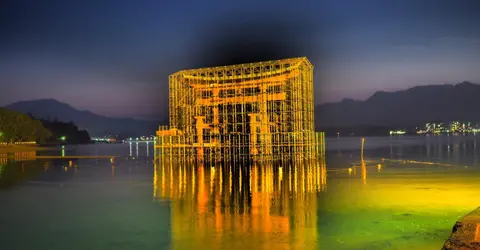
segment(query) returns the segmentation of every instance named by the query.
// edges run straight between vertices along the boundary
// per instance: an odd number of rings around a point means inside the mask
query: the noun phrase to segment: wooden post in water
[[[365,139],[363,137],[361,140],[361,163],[364,164],[364,143]]]
[[[361,152],[361,166],[362,176],[363,184],[366,184],[366,165],[364,159],[364,143],[365,139],[363,138],[362,137]]]

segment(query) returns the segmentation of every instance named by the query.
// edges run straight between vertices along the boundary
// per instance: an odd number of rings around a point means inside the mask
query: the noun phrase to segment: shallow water
[[[351,168],[353,163],[359,163],[360,138],[333,138],[327,140],[327,162],[298,163],[287,166],[215,167],[192,167],[179,164],[152,164],[152,145],[137,144],[93,145],[60,148],[55,152],[42,152],[42,154],[71,155],[111,155],[122,156],[112,163],[107,159],[98,160],[52,161],[0,162],[0,249],[253,249],[440,249],[457,219],[480,205],[480,173],[477,161],[477,137],[402,137],[366,138],[365,148],[366,166]],[[410,163],[402,160],[440,163],[444,165]],[[400,160],[394,162],[388,161],[381,162],[381,158]]]

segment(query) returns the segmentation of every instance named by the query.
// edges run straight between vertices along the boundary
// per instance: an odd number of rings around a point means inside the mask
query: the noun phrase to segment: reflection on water
[[[199,248],[204,249],[311,249],[440,249],[457,219],[478,206],[480,171],[475,167],[466,167],[454,163],[471,160],[474,154],[474,141],[458,142],[439,139],[428,152],[424,144],[401,145],[401,140],[389,146],[365,152],[366,161],[362,153],[357,150],[361,162],[354,165],[329,165],[327,169],[324,162],[279,167],[270,165],[234,167],[195,167],[179,164],[166,164],[155,166],[154,181],[154,196],[161,199],[171,200],[171,239],[173,249]],[[388,154],[394,154],[393,158],[402,160],[388,160]],[[450,145],[452,154],[449,159],[447,149]],[[327,171],[329,178],[327,191],[326,179]],[[332,154],[339,157],[336,149]],[[461,159],[465,154],[468,159]],[[456,159],[453,155],[457,150]],[[381,157],[387,158],[384,162]]]
[[[135,155],[133,155],[133,149],[132,151],[133,145],[132,147],[132,142],[129,142],[129,156],[134,156],[139,157],[139,144],[138,142],[134,143],[135,145]],[[149,150],[150,146],[148,142],[144,144],[146,149],[146,155],[148,158],[149,154]]]
[[[52,156],[56,157],[61,156],[69,156],[86,155],[90,156],[97,155],[116,155],[123,150],[127,150],[126,144],[92,144],[88,145],[64,145],[60,146],[54,150],[1,153],[0,156],[0,188],[5,188],[20,184],[33,179],[47,177],[49,172],[54,172],[58,174],[57,170],[73,178],[76,176],[79,171],[78,163],[80,159],[35,159],[35,155],[44,156]],[[131,155],[132,147],[130,143],[130,155],[126,154],[129,152],[124,151],[123,157],[117,157],[129,162],[126,164],[137,164],[138,162],[149,163],[152,144],[142,144],[136,143],[135,147],[136,155]],[[115,158],[111,158],[109,166],[111,169],[109,175],[115,177],[117,170],[117,165]],[[90,160],[82,160],[90,165],[94,162],[99,166],[100,159],[94,159]],[[129,166],[128,171],[132,171]],[[40,175],[41,172],[46,175]],[[130,174],[128,178],[131,178]]]
[[[4,153],[2,154],[0,154],[0,164],[6,164],[8,161],[8,154]]]
[[[29,151],[25,152],[17,152],[0,155],[0,188],[8,188],[38,178],[43,172],[44,174],[57,169],[63,172],[73,172],[74,176],[78,171],[78,166],[77,164],[78,160],[56,159],[45,159],[35,160],[33,157],[37,155],[37,151]],[[66,149],[63,146],[61,150],[63,156]],[[51,167],[53,166],[59,167],[55,169]]]
[[[0,189],[8,188],[33,178],[39,175],[42,171],[42,169],[37,167],[37,163],[33,161],[14,161],[16,160],[9,161],[5,158],[1,159],[0,157]]]
[[[441,135],[439,136],[415,136],[413,137],[405,136],[377,138],[368,136],[365,140],[365,158],[383,158],[399,160],[416,160],[447,163],[452,164],[468,165],[469,166],[479,164],[478,158],[479,150],[477,146],[477,142],[480,135],[452,136]],[[336,164],[330,164],[332,159],[349,158],[350,161],[358,161],[360,158],[361,138],[331,139],[327,143],[327,164],[331,167],[336,167]]]
[[[153,165],[151,159],[144,158],[152,149],[139,144],[139,155],[135,157],[137,145],[125,144],[70,145],[65,147],[65,155],[117,155],[124,156],[113,159],[71,159],[20,161],[22,155],[8,154],[8,160],[0,154],[0,236],[0,249],[230,249],[419,249],[426,250],[440,249],[458,218],[479,206],[480,188],[480,167],[474,164],[478,148],[475,138],[417,137],[418,144],[410,139],[380,139],[383,146],[374,150],[368,149],[377,142],[370,137],[365,140],[365,161],[360,158],[361,139],[356,139],[356,151],[330,149],[327,168],[324,162],[278,166],[274,165],[195,167],[184,164],[169,164]],[[38,154],[61,154],[60,146],[56,152],[38,152]],[[152,203],[152,191],[157,201]],[[388,158],[392,151],[394,161]]]
[[[281,167],[270,165],[237,166],[195,167],[184,164],[167,163],[163,165],[155,166],[154,179],[154,198],[172,200],[171,210],[172,242],[173,249],[223,249],[227,247],[233,249],[317,249],[318,234],[317,229],[317,192],[325,191],[326,183],[326,170],[324,162],[315,162]]]
[[[4,170],[5,170],[6,166],[6,161],[5,163],[1,161],[1,157],[0,159],[0,179],[2,179]]]

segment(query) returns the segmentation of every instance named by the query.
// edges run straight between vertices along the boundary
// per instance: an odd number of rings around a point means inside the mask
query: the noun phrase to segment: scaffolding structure
[[[256,161],[282,159],[314,159],[324,155],[324,134],[314,132],[314,111],[313,66],[306,57],[273,61],[180,71],[169,76],[169,118],[170,126],[160,126],[156,134],[155,157],[166,156],[204,162],[237,161],[247,159]]]

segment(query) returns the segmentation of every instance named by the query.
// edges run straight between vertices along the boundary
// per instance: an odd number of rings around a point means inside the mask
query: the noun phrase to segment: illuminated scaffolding
[[[315,159],[324,152],[324,133],[314,133],[314,111],[313,66],[306,57],[265,62],[179,71],[169,77],[169,115],[170,126],[161,126],[157,132],[155,151],[156,159],[161,155],[201,161],[236,161],[244,159],[265,160],[281,158],[300,159]]]

